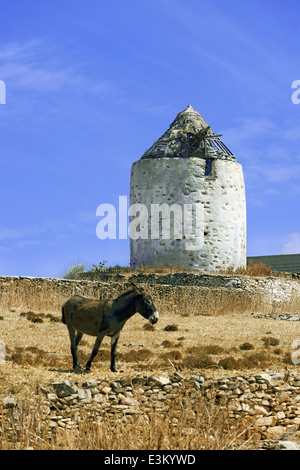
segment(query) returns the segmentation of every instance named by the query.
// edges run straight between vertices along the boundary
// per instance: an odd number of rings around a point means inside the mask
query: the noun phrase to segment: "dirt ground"
[[[90,380],[104,378],[112,379],[117,375],[134,375],[140,372],[148,373],[168,371],[177,366],[176,350],[182,359],[180,363],[184,368],[184,359],[192,347],[218,346],[219,350],[210,357],[217,359],[228,356],[232,356],[238,359],[243,355],[265,352],[266,348],[263,339],[267,337],[276,339],[277,353],[269,347],[267,352],[272,354],[268,368],[274,370],[298,370],[300,365],[289,364],[282,362],[283,356],[287,357],[293,353],[292,343],[300,339],[300,322],[255,318],[249,314],[229,314],[213,317],[204,316],[176,317],[171,313],[161,315],[159,321],[154,328],[149,330],[144,326],[149,324],[138,313],[129,320],[122,331],[118,345],[117,367],[119,372],[112,374],[109,369],[110,338],[105,338],[101,346],[99,354],[92,366],[92,370],[88,376]],[[20,311],[0,311],[0,339],[6,346],[6,361],[0,365],[0,394],[32,391],[36,385],[54,380],[76,379],[76,375],[71,369],[72,364],[67,327],[61,323],[59,313],[54,315],[58,321],[44,317],[40,322],[33,322]],[[203,373],[207,376],[220,375],[236,375],[240,370],[224,370],[220,367],[211,367],[200,370],[187,366],[186,370],[188,374]],[[79,347],[79,359],[83,365],[90,353],[94,343],[94,338],[85,335]],[[128,355],[134,351],[146,351],[145,360],[141,362]],[[248,342],[252,347],[251,351],[241,351],[240,346]],[[171,331],[164,330],[172,325]],[[173,350],[173,355],[169,354]]]

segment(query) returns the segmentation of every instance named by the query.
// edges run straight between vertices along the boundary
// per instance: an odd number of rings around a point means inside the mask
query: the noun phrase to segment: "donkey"
[[[111,362],[110,367],[111,371],[116,372],[115,363],[117,343],[122,329],[128,319],[137,312],[154,324],[158,321],[159,315],[150,296],[146,294],[142,288],[138,288],[135,284],[131,283],[132,288],[119,296],[114,300],[92,300],[79,295],[75,295],[68,300],[62,307],[62,322],[67,325],[69,333],[71,345],[71,352],[73,360],[73,369],[81,369],[78,359],[77,349],[83,334],[97,337],[91,355],[86,364],[85,370],[89,371],[93,360],[97,354],[102,341],[105,336],[111,337]]]

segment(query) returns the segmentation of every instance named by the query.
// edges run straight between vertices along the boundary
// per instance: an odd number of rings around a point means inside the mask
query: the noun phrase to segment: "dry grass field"
[[[291,358],[293,341],[300,340],[300,323],[255,317],[251,313],[251,306],[230,304],[229,299],[220,314],[200,315],[195,300],[185,298],[175,312],[171,304],[157,305],[160,315],[160,321],[153,327],[138,314],[127,322],[120,336],[117,353],[117,374],[109,371],[110,339],[105,338],[89,374],[75,374],[71,369],[72,364],[68,334],[66,326],[62,324],[60,311],[40,311],[34,308],[35,304],[33,299],[31,311],[20,307],[0,309],[0,338],[6,345],[6,362],[0,365],[0,402],[7,396],[16,394],[20,397],[29,397],[37,392],[41,384],[59,380],[77,381],[106,379],[111,380],[121,376],[135,376],[139,371],[148,374],[169,372],[177,370],[186,375],[201,374],[207,377],[230,375],[239,375],[241,371],[282,370],[298,370],[299,366],[293,364]],[[101,437],[93,428],[94,445],[90,439],[87,443],[84,437],[91,429],[86,428],[82,430],[82,440],[75,442],[71,435],[60,438],[50,445],[41,442],[36,448],[105,448],[113,448],[113,435],[128,435],[128,430],[121,423],[112,430],[111,425],[101,431]],[[141,429],[145,429],[145,425],[142,421],[131,430],[132,441],[127,448],[145,449],[160,448],[156,441],[158,429],[168,425],[167,421],[161,422],[156,417],[151,424],[151,430],[141,438]],[[228,442],[232,442],[232,431],[223,430],[224,419],[215,408],[211,411],[208,428],[201,431],[203,435],[210,432],[220,436],[213,441],[216,448],[226,448]],[[79,347],[79,359],[83,366],[89,356],[95,339],[85,335]],[[168,449],[177,444],[188,449],[187,437],[169,436]],[[290,312],[300,313],[299,299],[288,306]],[[25,434],[20,448],[25,448],[29,441]],[[1,448],[12,448],[13,444],[4,441]],[[209,405],[205,404],[203,413],[207,415]],[[138,430],[139,435],[134,436],[134,429]]]
[[[215,316],[175,316],[168,311],[161,313],[159,322],[153,327],[137,314],[126,323],[119,340],[117,362],[119,373],[129,373],[137,369],[160,371],[174,368],[194,373],[196,369],[224,373],[224,369],[277,368],[293,367],[290,357],[293,351],[292,343],[300,338],[300,330],[298,322],[292,322],[252,317],[250,313],[231,313]],[[6,346],[6,367],[12,367],[11,382],[19,369],[21,376],[28,369],[32,377],[36,375],[40,377],[61,374],[61,370],[69,370],[72,365],[67,327],[60,322],[60,313],[52,314],[48,317],[44,312],[21,312],[9,311],[1,312],[0,329],[0,337]],[[98,355],[93,362],[92,373],[99,375],[112,375],[109,370],[110,338],[104,338]],[[83,366],[89,355],[94,343],[94,337],[84,336],[79,347],[79,358]],[[234,367],[225,363],[228,358],[234,358]],[[1,380],[0,387],[1,392],[5,381]],[[1,365],[0,374],[5,370]]]

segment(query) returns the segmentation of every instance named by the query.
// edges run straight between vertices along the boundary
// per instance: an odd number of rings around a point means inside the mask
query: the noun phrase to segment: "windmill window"
[[[213,159],[206,159],[205,164],[205,176],[213,176]]]

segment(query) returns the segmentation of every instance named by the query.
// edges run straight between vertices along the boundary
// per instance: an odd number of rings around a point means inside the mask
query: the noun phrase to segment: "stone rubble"
[[[289,313],[271,314],[259,314],[251,313],[251,314],[253,318],[272,319],[276,320],[295,321],[300,321],[300,313],[295,313],[291,314]]]
[[[0,276],[0,294],[2,306],[7,306],[11,307],[10,302],[11,296],[18,292],[19,303],[25,308],[31,309],[32,298],[36,299],[36,307],[42,311],[48,309],[60,311],[62,303],[75,293],[93,298],[113,298],[125,290],[130,282],[138,283],[144,286],[154,298],[162,300],[170,298],[170,291],[175,300],[181,298],[184,292],[194,296],[206,295],[207,291],[215,289],[221,293],[227,292],[231,295],[252,297],[261,298],[271,306],[276,305],[278,308],[291,300],[295,300],[300,297],[300,276],[290,273],[291,275],[286,274],[285,277],[255,277],[232,275],[226,275],[183,273],[173,273],[161,275],[152,273],[148,274],[135,273],[131,275],[119,274],[109,274],[104,271],[91,278],[91,273],[82,273],[80,280],[70,280],[66,279],[27,277],[17,276],[13,277],[5,276]]]
[[[293,372],[288,376],[282,373],[270,372],[229,377],[211,378],[200,375],[193,375],[188,378],[176,371],[166,376],[150,376],[139,374],[132,378],[119,378],[111,382],[107,380],[97,380],[85,381],[81,385],[73,383],[67,380],[41,385],[42,397],[40,405],[40,412],[45,419],[49,419],[50,429],[62,428],[71,429],[79,425],[80,417],[80,410],[84,409],[93,414],[95,421],[101,421],[104,414],[114,417],[134,416],[139,414],[162,413],[167,413],[178,396],[178,392],[182,386],[190,390],[191,404],[190,416],[191,420],[196,416],[193,407],[202,397],[227,407],[228,417],[234,421],[241,419],[251,423],[251,428],[263,442],[267,441],[273,443],[275,448],[283,449],[292,447],[297,448],[300,441],[300,374]],[[18,403],[15,397],[6,397],[2,400],[4,408],[18,408]],[[288,439],[290,435],[294,436],[298,443]],[[274,445],[278,440],[282,444]],[[283,444],[287,441],[293,444]]]

